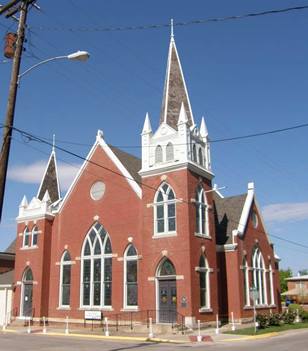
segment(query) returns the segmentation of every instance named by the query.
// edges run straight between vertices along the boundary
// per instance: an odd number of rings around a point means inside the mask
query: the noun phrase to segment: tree
[[[287,278],[292,277],[293,274],[291,269],[289,268],[285,269],[287,270],[280,269],[279,274],[280,281],[281,293],[282,293],[288,290],[287,285],[286,277]]]
[[[299,275],[301,276],[306,275],[308,275],[308,269],[303,269],[299,271]]]

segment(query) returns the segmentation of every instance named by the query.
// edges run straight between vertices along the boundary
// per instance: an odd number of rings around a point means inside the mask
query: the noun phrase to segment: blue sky
[[[158,0],[154,2],[137,0],[92,1],[91,5],[81,0],[39,2],[42,11],[31,10],[28,20],[27,42],[22,64],[23,71],[41,59],[70,53],[79,49],[91,52],[91,59],[86,63],[59,61],[44,65],[23,78],[18,93],[15,117],[15,126],[51,140],[54,133],[59,145],[85,156],[95,139],[97,129],[103,129],[106,141],[114,145],[128,146],[127,151],[140,156],[140,134],[146,112],[150,114],[152,125],[155,129],[158,124],[170,33],[168,28],[134,31],[106,32],[91,30],[96,27],[142,25],[168,23],[172,17],[175,22],[234,15],[299,5],[307,5],[308,1],[230,1],[226,0],[206,1]],[[204,114],[211,139],[254,133],[308,122],[307,92],[308,88],[308,10],[296,12],[225,22],[175,27],[175,38],[182,64],[195,119],[199,123]],[[227,187],[223,193],[227,196],[245,192],[249,181],[254,181],[259,204],[263,211],[268,232],[308,246],[307,152],[308,147],[307,128],[248,140],[212,144],[212,163],[218,185]],[[3,219],[0,228],[0,250],[4,249],[16,235],[16,219],[19,203],[25,193],[29,200],[36,194],[41,173],[51,151],[48,146],[23,139],[15,133],[10,156],[10,171],[6,191]],[[307,267],[308,249],[273,238],[283,268],[291,267],[294,272]],[[58,151],[57,155],[62,173],[62,186],[64,190],[78,166],[79,161]],[[0,112],[3,117],[5,113],[11,63],[0,63]],[[3,38],[6,31],[16,29],[13,21],[0,17],[0,33]],[[89,29],[81,32],[80,27]],[[83,144],[69,144],[61,141]]]

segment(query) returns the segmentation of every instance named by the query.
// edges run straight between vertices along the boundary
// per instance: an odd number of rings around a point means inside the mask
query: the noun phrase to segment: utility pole
[[[3,130],[3,139],[0,154],[0,220],[1,222],[2,214],[6,180],[12,132],[13,128],[15,107],[18,84],[18,79],[25,36],[26,21],[29,5],[35,1],[31,0],[20,0],[18,1],[14,0],[0,8],[0,15],[6,12],[6,17],[10,17],[19,10],[20,13],[18,27],[15,51],[13,59],[7,106],[6,115]]]

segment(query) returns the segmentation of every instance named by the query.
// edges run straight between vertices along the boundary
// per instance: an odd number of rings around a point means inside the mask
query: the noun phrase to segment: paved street
[[[293,331],[289,333],[270,338],[237,342],[231,341],[225,342],[221,342],[214,344],[209,343],[195,344],[173,344],[151,343],[143,342],[139,343],[135,342],[125,342],[81,339],[68,336],[59,337],[31,334],[33,335],[9,333],[0,333],[0,350],[6,351],[29,350],[34,351],[38,350],[43,351],[51,351],[55,350],[60,351],[81,351],[85,350],[97,351],[148,350],[183,350],[191,348],[194,349],[209,349],[215,351],[226,350],[230,351],[241,350],[258,351],[262,350],[269,351],[287,351],[291,350],[302,351],[306,351],[308,342],[308,330],[302,330],[300,331]]]

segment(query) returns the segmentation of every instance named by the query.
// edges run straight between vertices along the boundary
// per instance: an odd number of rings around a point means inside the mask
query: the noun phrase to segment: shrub
[[[262,329],[266,328],[268,324],[268,316],[263,314],[259,314],[256,316],[256,320],[258,324],[258,326],[261,330]]]
[[[290,324],[294,323],[294,321],[296,317],[296,312],[292,311],[287,311],[289,312],[284,312],[282,315],[282,319],[285,324]]]
[[[281,315],[278,313],[273,313],[268,316],[268,325],[271,326],[279,326],[281,321]]]
[[[302,306],[298,304],[290,304],[288,307],[288,311],[294,312],[297,313],[297,309],[300,315],[304,310]]]
[[[301,311],[300,315],[300,319],[301,318],[303,322],[308,322],[308,311],[303,311],[305,310]]]

